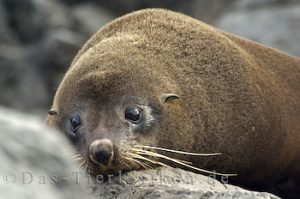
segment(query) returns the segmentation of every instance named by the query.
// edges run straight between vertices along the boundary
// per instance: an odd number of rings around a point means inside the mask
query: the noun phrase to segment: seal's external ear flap
[[[171,93],[165,93],[161,95],[161,99],[162,101],[167,103],[173,100],[179,99],[179,96],[175,94]]]
[[[57,111],[53,109],[50,109],[48,112],[49,115],[57,115]]]

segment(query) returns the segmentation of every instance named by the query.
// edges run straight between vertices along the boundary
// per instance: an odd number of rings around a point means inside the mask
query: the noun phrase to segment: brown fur
[[[193,162],[196,166],[222,172],[237,173],[238,175],[234,182],[246,186],[272,186],[285,177],[291,179],[299,177],[300,171],[300,59],[290,55],[224,32],[184,15],[160,9],[147,9],[130,14],[115,20],[101,29],[85,44],[73,61],[56,94],[53,105],[59,115],[49,116],[47,122],[64,130],[65,123],[73,112],[81,112],[83,116],[84,141],[77,148],[83,154],[89,143],[96,139],[103,138],[110,138],[121,151],[130,148],[131,142],[193,152],[221,152],[223,156],[213,157],[180,157]],[[123,96],[141,96],[146,106],[155,106],[160,120],[147,132],[134,134],[134,138],[127,138],[130,126],[121,119],[118,109]],[[181,97],[171,103],[162,103],[159,98],[162,93],[175,93]]]

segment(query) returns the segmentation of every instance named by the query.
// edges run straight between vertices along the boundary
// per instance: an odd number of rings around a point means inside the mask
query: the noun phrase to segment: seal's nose
[[[108,166],[109,160],[111,156],[111,153],[107,152],[109,151],[103,150],[98,150],[100,151],[96,151],[93,155],[93,159],[94,159],[98,162],[106,166]]]
[[[90,159],[95,163],[99,164],[103,166],[109,166],[113,159],[114,152],[113,149],[113,144],[111,140],[107,139],[100,139],[96,140],[91,143],[89,148],[90,152]]]

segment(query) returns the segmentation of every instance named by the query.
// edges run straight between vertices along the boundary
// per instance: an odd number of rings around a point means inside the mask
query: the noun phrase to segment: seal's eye
[[[78,115],[76,115],[72,117],[70,121],[72,128],[73,133],[75,133],[77,131],[81,124],[80,116]]]
[[[126,119],[133,123],[139,123],[141,121],[142,117],[142,110],[140,108],[136,107],[128,107],[127,109],[126,107],[125,114],[125,119]]]
[[[79,130],[82,124],[81,120],[80,115],[76,114],[74,115],[73,115],[67,123],[66,126],[66,132],[69,137],[72,141],[76,141],[80,136],[80,132]]]

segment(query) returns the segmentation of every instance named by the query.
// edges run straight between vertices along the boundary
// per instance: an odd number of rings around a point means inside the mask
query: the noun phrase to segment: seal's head
[[[74,61],[59,87],[56,94],[52,108],[49,112],[47,123],[54,126],[67,135],[74,145],[82,159],[83,165],[88,167],[90,173],[113,173],[120,170],[128,170],[144,168],[154,164],[155,160],[151,158],[148,163],[144,163],[143,146],[163,146],[168,148],[187,149],[186,143],[181,141],[189,136],[184,133],[189,127],[189,121],[178,127],[174,118],[189,117],[180,106],[180,91],[176,85],[176,81],[168,73],[162,57],[155,55],[155,51],[141,51],[145,44],[143,36],[134,35],[128,36],[114,36],[99,42],[85,52],[81,52]],[[176,138],[166,131],[176,134]]]
[[[143,146],[160,146],[159,142],[163,143],[167,146],[167,140],[172,138],[163,134],[171,126],[165,124],[173,121],[161,120],[162,116],[169,111],[164,111],[164,106],[175,106],[171,110],[176,117],[182,116],[178,107],[176,108],[179,97],[174,91],[178,92],[167,76],[161,78],[163,74],[154,71],[150,71],[147,67],[148,62],[141,65],[135,57],[124,61],[122,58],[132,56],[139,51],[135,46],[126,45],[127,51],[124,55],[115,48],[115,52],[108,55],[104,53],[102,59],[97,59],[89,54],[82,56],[71,68],[66,75],[56,94],[53,107],[49,112],[47,122],[51,125],[55,126],[65,133],[73,143],[82,158],[83,165],[88,167],[90,172],[94,174],[101,173],[101,174],[112,173],[121,170],[129,170],[142,168],[147,166],[141,162],[140,163]],[[121,41],[112,41],[104,47],[113,44],[117,44]],[[92,50],[94,51],[101,50],[103,46],[100,45]],[[178,146],[182,145],[183,148],[184,143],[180,142]],[[140,52],[136,57],[142,56]],[[171,144],[176,144],[175,140]]]

